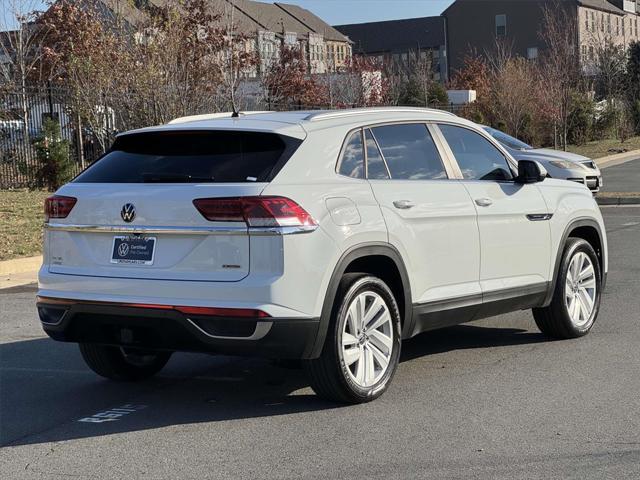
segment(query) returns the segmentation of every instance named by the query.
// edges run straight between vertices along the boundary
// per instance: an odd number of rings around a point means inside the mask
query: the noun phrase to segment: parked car
[[[590,192],[578,184],[548,178],[540,163],[524,160],[516,163],[507,150],[475,124],[445,112],[410,108],[392,108],[343,111],[243,114],[238,118],[194,117],[119,135],[108,153],[46,201],[44,264],[39,273],[38,310],[44,331],[53,339],[79,343],[85,362],[98,374],[114,380],[140,380],[158,373],[175,350],[301,359],[315,393],[334,400],[355,403],[376,399],[387,389],[397,368],[402,341],[426,331],[522,309],[532,309],[538,328],[550,338],[573,338],[588,334],[597,317],[608,268],[607,241],[601,214]]]
[[[547,171],[550,177],[569,180],[586,185],[593,193],[597,193],[603,184],[601,171],[593,160],[583,156],[567,152],[550,149],[537,149],[499,130],[484,125],[483,128],[506,148],[515,160],[532,160],[541,163]]]

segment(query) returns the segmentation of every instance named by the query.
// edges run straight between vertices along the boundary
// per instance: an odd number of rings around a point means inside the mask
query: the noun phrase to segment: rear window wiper
[[[214,177],[199,177],[183,174],[169,174],[147,173],[143,173],[142,176],[144,183],[187,183],[210,182],[214,182]]]

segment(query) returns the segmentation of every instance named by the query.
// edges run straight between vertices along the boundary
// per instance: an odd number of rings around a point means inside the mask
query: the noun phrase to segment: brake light
[[[284,197],[266,196],[262,197],[209,198],[205,199],[197,199],[193,201],[195,207],[207,220],[223,222],[245,222],[248,227],[268,227],[313,226],[317,225],[313,218],[302,207],[292,200]]]
[[[45,200],[44,210],[45,216],[45,222],[52,218],[66,218],[69,214],[77,202],[76,198],[72,197],[53,195]]]

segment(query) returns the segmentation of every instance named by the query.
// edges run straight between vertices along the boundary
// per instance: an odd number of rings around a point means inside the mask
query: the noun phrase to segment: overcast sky
[[[440,15],[454,0],[286,0],[282,2],[296,4],[312,11],[330,24],[360,23],[374,21]],[[35,8],[44,9],[44,3],[39,0],[31,0]],[[11,0],[0,0],[0,7],[6,9]]]

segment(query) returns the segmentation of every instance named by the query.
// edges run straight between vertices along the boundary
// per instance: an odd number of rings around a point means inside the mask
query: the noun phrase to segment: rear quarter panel
[[[337,175],[336,169],[343,143],[349,131],[349,126],[316,130],[312,132],[277,176],[264,190],[263,195],[279,195],[291,198],[302,206],[318,222],[319,230],[309,235],[288,236],[284,246],[296,252],[294,258],[285,253],[285,274],[297,268],[305,272],[305,277],[298,278],[313,287],[315,293],[314,312],[320,313],[333,271],[343,253],[355,246],[378,242],[388,242],[387,228],[379,206],[368,181]],[[300,288],[299,283],[291,288]],[[295,279],[297,274],[288,278]],[[314,241],[316,237],[322,241]]]

